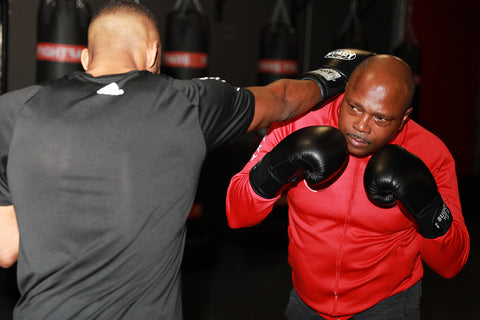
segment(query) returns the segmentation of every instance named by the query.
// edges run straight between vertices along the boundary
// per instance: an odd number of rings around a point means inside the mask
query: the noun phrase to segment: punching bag
[[[205,16],[198,0],[177,0],[172,11],[167,16],[165,44],[162,62],[162,73],[178,79],[190,79],[208,76],[208,58],[209,36],[209,26],[207,17]]]
[[[350,5],[349,12],[345,19],[343,24],[334,41],[334,49],[343,48],[352,48],[368,50],[368,44],[361,27],[359,15],[358,10],[358,0],[350,0]]]
[[[37,19],[37,36],[36,59],[37,60],[36,77],[37,82],[41,82],[61,77],[76,70],[83,70],[80,60],[82,50],[87,47],[87,35],[88,27],[91,17],[91,11],[87,0],[40,0]]]
[[[393,54],[408,63],[415,76],[415,91],[411,105],[414,108],[409,117],[418,122],[419,107],[419,103],[421,91],[421,50],[418,44],[413,27],[412,21],[413,9],[413,0],[404,0],[407,1],[403,19],[404,19],[404,30],[403,41],[394,48]]]
[[[261,32],[260,45],[260,49],[258,65],[258,79],[259,85],[266,85],[281,78],[292,78],[298,74],[297,41],[295,30],[292,26],[288,10],[285,5],[284,0],[278,0],[274,9],[270,20],[268,24],[264,26]]]
[[[8,33],[9,25],[8,21],[9,13],[9,0],[0,0],[0,34],[1,38],[0,39],[0,45],[1,49],[0,54],[0,79],[1,77],[0,94],[7,92],[7,65]]]

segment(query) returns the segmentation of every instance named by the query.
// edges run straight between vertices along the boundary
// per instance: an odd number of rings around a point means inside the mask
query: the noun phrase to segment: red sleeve
[[[249,173],[252,167],[263,158],[263,156],[275,147],[284,137],[288,135],[287,130],[285,126],[279,126],[271,129],[261,142],[249,161],[242,170],[231,179],[227,192],[226,199],[226,214],[229,226],[232,228],[239,228],[252,226],[258,224],[265,219],[272,210],[275,203],[280,197],[280,195],[272,199],[266,199],[256,194],[250,185],[249,180]]]
[[[443,200],[451,212],[453,219],[451,227],[444,236],[434,239],[427,239],[420,236],[417,236],[422,260],[433,270],[441,276],[447,278],[452,278],[462,269],[466,262],[470,251],[470,240],[463,216],[459,196],[457,180],[454,161],[450,153],[446,151],[447,157],[444,157],[440,164],[434,167],[430,167],[435,178],[438,188]]]

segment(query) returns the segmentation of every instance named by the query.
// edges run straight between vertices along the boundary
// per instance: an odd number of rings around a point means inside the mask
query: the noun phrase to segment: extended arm
[[[303,80],[282,79],[275,81],[266,86],[260,87],[251,87],[247,88],[255,94],[255,112],[253,120],[247,131],[268,127],[272,122],[279,122],[294,118],[304,113],[313,107],[330,100],[339,94],[344,91],[346,83],[354,69],[363,61],[375,53],[366,51],[350,49],[340,49],[329,52],[325,55],[319,65],[318,69],[306,73],[299,77]]]
[[[16,262],[18,256],[19,244],[19,234],[14,206],[9,206],[0,206],[0,267],[4,268],[8,268]]]
[[[324,99],[318,86],[314,81],[308,80],[302,80],[282,79],[273,82],[267,86],[251,87],[247,88],[255,94],[255,112],[254,117],[247,131],[268,127],[271,123],[282,121],[293,118],[304,113],[319,103]]]

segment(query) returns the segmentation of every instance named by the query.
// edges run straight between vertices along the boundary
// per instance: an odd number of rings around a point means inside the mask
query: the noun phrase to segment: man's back
[[[189,90],[190,97],[173,85],[174,80],[144,72],[135,71],[122,75],[94,78],[82,72],[40,88],[17,112],[8,125],[14,129],[8,154],[8,186],[15,207],[22,236],[18,267],[18,279],[22,297],[15,311],[15,318],[55,319],[86,318],[105,319],[175,319],[181,316],[179,276],[185,233],[185,221],[194,198],[202,162],[208,147],[206,127],[217,120],[201,119],[199,108],[191,102],[202,100]],[[244,131],[249,117],[245,122],[223,138],[229,139]]]

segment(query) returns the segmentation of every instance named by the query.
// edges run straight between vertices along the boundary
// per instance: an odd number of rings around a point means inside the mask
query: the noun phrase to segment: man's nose
[[[370,116],[366,114],[363,114],[359,116],[354,124],[354,128],[359,131],[362,132],[370,133],[371,129],[371,118]]]

